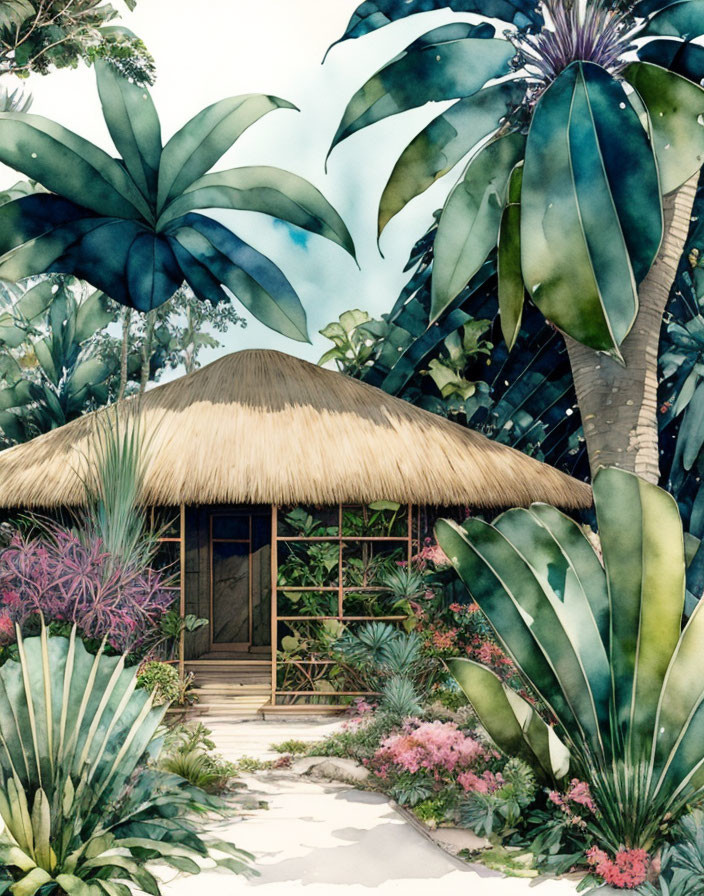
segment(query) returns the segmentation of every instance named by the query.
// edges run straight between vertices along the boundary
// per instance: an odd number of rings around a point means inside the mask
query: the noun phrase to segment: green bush
[[[133,886],[156,896],[160,893],[158,883],[145,863],[152,859],[191,873],[200,871],[196,859],[207,856],[233,871],[244,871],[249,856],[233,846],[205,836],[198,815],[225,810],[225,805],[180,779],[147,767],[147,759],[157,750],[153,739],[166,707],[153,708],[152,695],[136,688],[136,669],[125,667],[124,658],[89,654],[73,630],[70,637],[50,637],[45,626],[38,637],[18,638],[18,660],[8,660],[0,669],[0,728],[3,748],[0,752],[0,814],[6,828],[0,837],[1,892],[10,888],[15,896],[62,894],[128,894]],[[227,854],[223,859],[211,854],[210,849]]]
[[[535,778],[529,766],[519,759],[511,758],[500,772],[504,783],[495,791],[486,793],[478,791],[470,792],[461,802],[459,808],[460,823],[474,831],[479,836],[490,837],[494,834],[501,836],[505,836],[513,832],[521,822],[524,811],[531,805],[535,798],[537,789]]]
[[[271,745],[271,749],[281,754],[302,755],[307,754],[310,748],[310,743],[303,741],[294,739],[290,739],[280,743]]]
[[[178,725],[167,735],[162,753],[159,760],[159,767],[163,770],[182,777],[193,785],[201,788],[210,793],[220,793],[226,790],[237,775],[238,769],[236,765],[223,759],[218,753],[214,752],[215,745],[210,736],[211,732],[202,723]]]
[[[183,702],[184,689],[178,671],[173,665],[155,660],[144,663],[140,668],[137,680],[137,686],[150,692],[155,705],[159,706],[171,704],[177,704]]]
[[[363,719],[355,725],[333,733],[320,742],[313,744],[309,747],[308,754],[314,756],[326,756],[338,758],[351,758],[361,762],[372,759],[382,740],[398,727],[399,719],[379,711]]]

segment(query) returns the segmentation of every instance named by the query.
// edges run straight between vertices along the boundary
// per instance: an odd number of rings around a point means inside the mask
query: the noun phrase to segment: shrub
[[[370,691],[383,691],[384,683],[395,677],[404,677],[417,689],[429,687],[441,673],[441,664],[434,658],[423,655],[421,638],[414,632],[406,632],[389,623],[373,621],[362,625],[354,632],[347,630],[334,645],[334,650],[340,659],[357,670],[361,679]]]
[[[376,712],[355,718],[343,724],[343,729],[333,733],[320,742],[310,745],[308,755],[355,759],[360,762],[371,760],[378,749],[383,739],[398,727],[398,719],[382,712]]]
[[[490,768],[499,755],[484,746],[479,740],[466,734],[451,722],[423,722],[418,719],[411,719],[406,722],[401,730],[384,739],[367,765],[399,803],[413,806],[445,788],[454,788],[457,794],[474,790],[493,791],[501,785],[503,779]]]
[[[167,736],[159,762],[159,768],[186,779],[193,785],[201,788],[210,793],[219,793],[227,789],[237,774],[237,767],[224,759],[214,751],[215,745],[210,736],[210,730],[200,723],[176,726]]]
[[[166,704],[179,703],[182,695],[182,685],[178,671],[173,665],[159,661],[149,661],[141,665],[137,679],[137,686],[151,692],[154,704],[158,706]]]
[[[400,675],[395,675],[383,684],[380,702],[380,709],[392,716],[396,717],[400,720],[419,714],[421,711],[420,698],[412,682],[408,679]]]
[[[537,788],[535,778],[530,768],[521,760],[513,758],[506,763],[501,772],[502,784],[496,789],[483,791],[475,788],[460,804],[459,811],[460,823],[471,829],[480,836],[490,837],[494,834],[505,836],[514,831],[520,823],[524,810],[528,808],[535,798]]]
[[[704,811],[697,809],[690,814],[684,817],[672,833],[672,841],[662,849],[659,886],[648,885],[641,891],[651,896],[704,896]]]
[[[146,649],[153,638],[157,637],[159,621],[173,601],[174,592],[159,572],[152,569],[139,569],[117,561],[106,552],[99,540],[92,539],[84,543],[76,533],[56,524],[46,523],[41,534],[16,532],[9,546],[0,552],[0,638],[5,643],[14,638],[12,630],[14,622],[23,627],[31,617],[41,615],[45,620],[65,624],[69,628],[75,624],[83,638],[100,642],[104,637],[115,652],[128,653]]]
[[[271,745],[271,749],[281,754],[302,755],[308,753],[311,745],[304,741],[294,739],[290,739],[279,743]]]
[[[241,872],[249,856],[230,845],[205,838],[197,814],[224,810],[224,805],[176,777],[145,767],[151,742],[166,710],[152,707],[151,695],[135,689],[136,669],[124,667],[124,658],[88,654],[73,628],[70,638],[50,637],[45,626],[38,637],[18,638],[18,661],[10,660],[0,668],[0,726],[3,748],[0,752],[0,814],[6,828],[0,838],[3,883],[16,894],[79,894],[88,892],[129,893],[133,886],[157,896],[161,890],[145,863],[151,859],[197,874],[197,858],[210,855],[219,864]],[[210,854],[211,849],[229,854],[224,859]]]

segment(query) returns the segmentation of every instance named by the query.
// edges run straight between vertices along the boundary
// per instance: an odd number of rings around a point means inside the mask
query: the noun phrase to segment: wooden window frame
[[[343,548],[352,544],[375,543],[394,543],[406,546],[406,562],[410,563],[412,556],[419,549],[420,525],[420,508],[407,503],[407,523],[405,535],[395,536],[356,536],[343,534],[343,512],[346,507],[362,507],[366,504],[338,503],[337,508],[337,535],[308,537],[280,535],[278,525],[280,505],[272,505],[271,520],[271,646],[272,654],[271,677],[271,705],[293,709],[312,704],[282,704],[279,698],[306,696],[346,697],[351,696],[375,696],[375,691],[342,691],[326,693],[313,691],[290,691],[277,689],[277,672],[282,665],[296,665],[298,661],[279,662],[278,657],[278,622],[337,620],[341,622],[401,622],[407,617],[398,615],[374,616],[344,615],[345,593],[384,591],[380,586],[364,587],[344,585],[343,576]],[[281,589],[278,583],[279,547],[280,543],[338,543],[338,585],[324,586],[297,586]],[[338,614],[315,616],[280,616],[278,612],[278,590],[338,593]],[[334,664],[333,660],[313,660],[305,662],[320,664]],[[314,708],[339,708],[341,704],[323,704]]]

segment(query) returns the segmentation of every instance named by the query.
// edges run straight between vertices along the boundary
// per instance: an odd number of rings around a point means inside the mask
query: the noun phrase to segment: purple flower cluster
[[[14,640],[14,623],[23,624],[31,615],[42,614],[47,622],[75,623],[84,638],[101,640],[105,637],[112,648],[121,653],[134,652],[155,636],[161,618],[173,602],[176,590],[167,584],[163,574],[153,569],[136,568],[113,557],[105,551],[99,539],[92,539],[85,542],[74,532],[58,525],[49,524],[39,538],[16,533],[8,546],[0,552],[0,644]]]

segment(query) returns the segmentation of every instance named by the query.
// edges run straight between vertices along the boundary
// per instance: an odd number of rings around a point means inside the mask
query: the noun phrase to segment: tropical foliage
[[[374,342],[364,368],[357,372],[345,367],[346,372],[413,403],[478,430],[489,437],[523,451],[581,478],[588,473],[583,433],[567,355],[562,337],[553,329],[544,327],[542,315],[530,304],[526,305],[517,339],[510,353],[501,337],[497,307],[496,263],[489,261],[434,326],[430,326],[431,280],[434,237],[437,229],[435,224],[413,249],[407,265],[412,275],[390,311],[368,324],[386,335]],[[466,330],[480,334],[479,350],[464,350]],[[429,375],[437,369],[445,378],[443,395],[436,377]]]
[[[80,415],[105,403],[109,398],[111,368],[102,356],[96,336],[113,318],[106,297],[99,292],[91,292],[62,277],[51,277],[25,289],[8,283],[0,285],[0,427],[6,443],[23,442],[41,433],[58,427]]]
[[[46,74],[52,68],[74,67],[82,60],[89,63],[96,59],[105,59],[125,77],[130,77],[140,84],[151,83],[154,75],[154,63],[144,44],[127,30],[112,24],[119,13],[113,6],[100,0],[4,0],[0,13],[0,75],[11,74],[24,78],[33,73]],[[137,0],[124,0],[124,8],[134,10]]]
[[[0,712],[2,716],[3,748],[0,752],[0,814],[5,826],[0,847],[5,885],[14,893],[114,894],[138,889],[159,895],[159,884],[145,863],[154,859],[183,871],[199,872],[198,858],[208,855],[209,845],[190,814],[218,808],[215,802],[180,779],[146,769],[144,763],[165,708],[154,709],[146,691],[135,690],[136,670],[124,668],[124,658],[89,655],[73,629],[70,637],[50,637],[44,627],[38,637],[18,640],[19,659],[6,662],[0,670]],[[231,846],[214,841],[211,845],[232,855],[216,861],[231,870],[244,871],[247,856]]]
[[[111,651],[121,653],[143,653],[160,638],[159,623],[174,601],[174,589],[168,578],[153,568],[140,568],[129,558],[125,560],[110,554],[99,539],[78,533],[44,520],[39,531],[16,531],[8,546],[0,551],[0,638],[3,644],[15,641],[15,625],[24,627],[43,618],[54,627],[67,629],[76,624],[81,637],[95,646],[105,640]]]
[[[235,765],[225,760],[216,752],[215,743],[211,737],[212,732],[202,724],[198,723],[177,725],[166,736],[163,750],[159,760],[159,767],[165,771],[178,775],[192,784],[210,793],[217,793],[227,790],[238,773]]]
[[[659,476],[656,403],[656,357],[660,322],[684,243],[704,142],[700,119],[704,57],[689,40],[697,35],[697,18],[669,17],[666,3],[642,1],[636,4],[550,0],[538,6],[524,2],[491,4],[495,17],[513,25],[499,40],[495,26],[455,21],[422,35],[368,80],[349,102],[333,145],[379,120],[433,100],[456,100],[417,135],[400,157],[380,198],[379,231],[412,199],[464,160],[465,168],[440,213],[434,241],[428,322],[441,324],[419,335],[417,350],[425,352],[461,326],[452,318],[467,284],[474,291],[496,274],[500,322],[491,341],[502,335],[509,349],[516,343],[525,311],[535,307],[567,336],[565,357],[572,369],[592,474],[601,466],[624,466],[657,483]],[[486,6],[472,1],[403,3],[398,0],[369,0],[355,13],[343,39],[358,37],[414,12],[445,8],[489,16]],[[487,398],[468,377],[440,385],[457,405],[468,394],[473,413]],[[659,276],[647,277],[657,256]],[[575,438],[569,453],[582,453]],[[402,376],[408,357],[396,369]],[[641,325],[632,326],[642,308]]]
[[[121,157],[119,161],[60,125],[39,116],[11,112],[0,114],[0,160],[53,191],[19,198],[1,205],[0,276],[11,281],[46,272],[68,273],[85,280],[118,302],[146,313],[167,301],[185,280],[199,299],[212,302],[229,301],[226,286],[256,319],[294,339],[307,340],[306,317],[299,298],[278,267],[221,224],[194,211],[200,208],[230,208],[264,212],[330,239],[354,254],[352,239],[339,216],[316,188],[299,176],[272,167],[252,166],[208,174],[210,169],[248,127],[272,110],[295,108],[280,98],[252,94],[222,100],[203,110],[162,146],[160,122],[147,88],[124,79],[107,63],[97,62],[96,71],[103,112],[110,135]]]
[[[18,443],[55,428],[101,406],[144,390],[168,369],[183,368],[187,374],[198,368],[203,350],[222,346],[216,335],[233,326],[247,324],[231,304],[214,305],[198,300],[189,288],[181,287],[167,303],[143,316],[121,306],[73,278],[57,275],[15,283],[0,282],[0,430],[5,444]],[[122,331],[118,337],[115,332],[117,323]]]
[[[545,505],[507,511],[493,525],[471,518],[461,526],[441,520],[436,527],[438,541],[491,624],[507,653],[544,703],[552,728],[532,705],[504,686],[490,670],[470,660],[451,660],[450,667],[494,742],[504,751],[528,761],[542,780],[561,780],[571,771],[588,781],[598,813],[591,827],[609,850],[651,848],[662,840],[669,820],[675,821],[704,786],[699,732],[701,699],[691,664],[701,647],[701,602],[682,633],[685,570],[682,529],[676,504],[670,495],[627,472],[611,468],[599,471],[593,483],[604,567],[587,537],[571,519]]]
[[[83,511],[82,527],[88,537],[100,543],[111,556],[137,568],[148,568],[157,550],[159,532],[151,528],[148,509],[143,502],[143,484],[150,460],[150,440],[145,436],[142,419],[134,406],[116,406],[105,415],[93,417],[89,441],[90,462],[86,461],[83,469],[76,471],[82,478],[85,491],[86,505]]]
[[[615,353],[633,324],[638,308],[638,288],[659,250],[663,228],[661,195],[674,191],[699,170],[704,150],[704,131],[697,120],[704,107],[704,93],[696,73],[700,55],[686,47],[687,63],[677,53],[698,32],[697,5],[667,9],[667,4],[643,0],[631,11],[606,3],[547,2],[538,7],[526,2],[495,4],[493,11],[475,2],[408,4],[393,0],[362,4],[353,17],[343,38],[354,38],[421,9],[446,7],[509,19],[516,29],[499,38],[493,25],[457,22],[435,28],[415,40],[357,91],[347,106],[332,146],[382,119],[432,101],[457,100],[416,136],[397,162],[380,200],[379,231],[412,199],[461,162],[481,142],[449,196],[439,220],[436,240],[431,321],[438,319],[480,269],[498,242],[499,292],[504,336],[512,346],[520,321],[524,289],[549,320],[590,347]],[[636,46],[638,60],[626,65],[626,51]],[[647,36],[659,42],[638,43]]]

